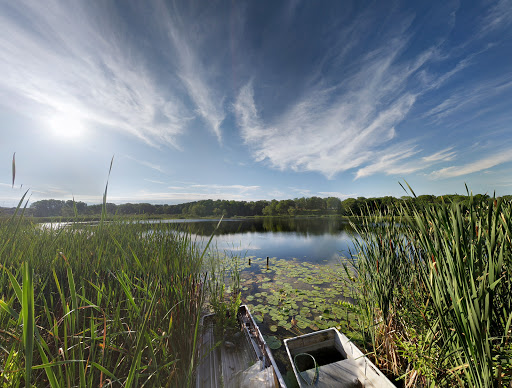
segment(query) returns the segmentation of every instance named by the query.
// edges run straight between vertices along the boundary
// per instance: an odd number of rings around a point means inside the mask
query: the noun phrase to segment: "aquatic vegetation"
[[[241,268],[242,301],[247,303],[254,315],[262,320],[264,330],[272,328],[274,332],[279,328],[290,331],[290,335],[301,332],[306,329],[315,330],[332,326],[338,326],[348,319],[347,308],[348,303],[344,300],[350,299],[352,291],[339,281],[343,274],[338,267],[301,261],[272,258],[268,270],[264,258],[252,258],[252,266],[250,272],[248,266]],[[297,323],[291,324],[293,318]],[[348,327],[350,322],[345,322]]]
[[[390,208],[385,212],[369,214],[362,224],[355,227],[362,238],[356,242],[352,268],[347,267],[348,278],[355,280],[359,288],[358,297],[362,313],[359,318],[379,364],[404,377],[408,386],[463,386],[484,387],[509,386],[512,382],[512,244],[511,240],[512,204],[498,199],[476,200],[470,195],[465,203],[443,203],[420,211],[406,201],[401,207]],[[353,271],[357,278],[352,279]]]
[[[275,336],[270,336],[266,337],[266,335],[264,338],[266,342],[270,349],[274,350],[278,349],[282,346],[282,342]]]
[[[241,295],[242,303],[247,304],[254,318],[272,350],[275,359],[285,379],[290,383],[294,381],[293,373],[288,373],[291,369],[283,343],[284,339],[322,329],[339,326],[349,337],[359,342],[362,338],[357,327],[356,313],[357,307],[352,304],[354,288],[348,287],[339,280],[345,276],[341,266],[311,262],[295,259],[289,260],[271,257],[267,268],[266,258],[251,256],[239,263]]]

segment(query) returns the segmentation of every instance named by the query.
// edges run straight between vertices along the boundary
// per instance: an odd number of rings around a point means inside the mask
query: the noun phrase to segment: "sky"
[[[194,1],[1,1],[0,11],[0,206],[15,206],[27,189],[31,203],[46,198],[100,203],[113,157],[108,189],[108,202],[179,203],[203,199],[256,200],[319,196],[352,197],[405,196],[399,182],[407,181],[417,194],[465,193],[465,184],[475,193],[512,194],[512,0],[450,1]],[[11,184],[13,153],[16,161],[15,184]]]

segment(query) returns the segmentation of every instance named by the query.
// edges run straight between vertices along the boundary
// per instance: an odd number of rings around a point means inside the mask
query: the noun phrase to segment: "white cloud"
[[[442,150],[431,155],[422,158],[423,161],[428,162],[433,162],[450,161],[454,159],[456,155],[456,151],[453,151],[453,147],[449,147],[447,148]]]
[[[170,40],[175,48],[180,63],[179,67],[178,74],[196,107],[196,113],[208,124],[209,128],[216,136],[220,143],[222,139],[222,135],[220,127],[225,117],[223,105],[224,98],[217,95],[217,93],[211,85],[210,74],[214,73],[213,65],[205,63],[199,59],[197,52],[203,48],[202,37],[197,34],[196,21],[189,18],[182,18],[179,10],[175,7],[169,10],[164,7],[160,10],[166,14],[165,25]],[[185,38],[193,35],[195,38],[194,42]]]
[[[418,146],[425,140],[412,137],[413,129],[399,127],[411,112],[419,98],[429,93],[436,99],[440,94],[439,89],[455,76],[475,63],[478,56],[493,47],[479,40],[480,49],[442,53],[448,45],[448,35],[411,57],[409,49],[414,46],[414,26],[409,29],[411,20],[403,17],[404,23],[393,32],[382,30],[382,36],[375,49],[364,56],[351,58],[342,47],[337,47],[318,61],[320,65],[301,94],[282,111],[275,113],[265,105],[265,91],[253,79],[242,87],[233,106],[240,132],[247,145],[251,147],[254,160],[265,163],[278,170],[317,171],[330,178],[341,172],[357,168],[356,179],[377,173],[394,174],[407,174],[419,171],[438,163],[453,160],[457,155],[450,147],[441,151],[428,149],[433,154],[425,156],[425,151]],[[424,115],[437,123],[456,112],[469,108],[472,115],[486,113],[477,105],[482,101],[509,91],[512,84],[510,74],[478,83],[465,82],[463,86]],[[345,27],[345,34],[352,38],[347,46],[366,34],[353,25]],[[326,62],[336,62],[340,76],[324,66]],[[496,19],[496,23],[503,25],[506,21]],[[496,8],[504,8],[503,1]],[[493,15],[498,19],[498,12],[493,11]]]
[[[494,2],[485,15],[482,22],[481,29],[481,34],[485,34],[495,30],[499,28],[505,28],[512,24],[512,0],[499,0]]]
[[[400,154],[401,159],[414,154],[401,151],[401,145],[388,146],[397,140],[396,126],[401,123],[413,107],[419,92],[407,90],[407,84],[434,54],[435,49],[428,49],[412,60],[404,63],[398,63],[397,58],[407,44],[407,40],[400,35],[385,45],[367,55],[360,65],[359,71],[344,80],[337,87],[325,88],[320,80],[285,111],[272,121],[267,123],[261,117],[256,106],[252,80],[242,87],[233,106],[242,137],[252,149],[255,160],[268,162],[273,167],[281,170],[290,169],[296,171],[318,171],[330,178],[340,172],[363,166],[374,161],[376,152],[387,146],[393,155]],[[366,176],[372,174],[374,169],[370,168],[360,171],[359,176]]]
[[[194,184],[194,185],[189,186],[193,188],[197,188],[210,191],[229,190],[237,190],[241,192],[239,193],[244,193],[246,192],[260,189],[260,186],[256,186],[234,185],[228,185],[208,184],[210,185],[204,184]]]
[[[423,170],[435,164],[453,160],[456,154],[452,147],[447,148],[430,155],[421,158],[411,159],[420,152],[413,144],[403,143],[383,150],[377,153],[374,161],[364,167],[359,169],[356,174],[355,179],[357,179],[377,173],[383,173],[387,175],[406,175]]]
[[[108,196],[107,201],[113,203],[141,202],[160,203],[180,203],[200,200],[215,199],[249,201],[262,199],[259,190],[261,186],[253,185],[235,185],[201,184],[188,184],[184,186],[174,186],[166,187],[171,191],[153,191],[145,189],[137,192],[120,194],[115,192],[115,188],[111,188]],[[74,197],[76,201],[81,201],[93,204],[102,203],[102,195],[74,195],[71,191],[57,187],[51,186],[42,186],[30,191],[32,195],[31,202],[50,198],[62,200],[70,200]],[[8,184],[0,184],[0,193],[4,201],[10,201],[9,206],[16,200],[20,199],[22,195],[17,196]],[[144,179],[151,182],[165,184],[162,182]],[[17,189],[16,193],[21,192]]]
[[[154,170],[159,172],[163,173],[165,172],[161,166],[157,164],[144,160],[140,160],[131,156],[127,155],[125,155],[123,156],[135,162],[137,162],[136,163]]]
[[[311,197],[315,196],[324,197],[349,198],[348,197],[354,196],[354,194],[347,194],[340,192],[325,191],[317,192],[315,193],[308,189],[294,188],[290,188],[290,190],[306,197]]]
[[[214,199],[237,200],[242,200],[246,201],[262,199],[259,191],[261,187],[256,185],[230,185],[208,184],[187,183],[182,186],[170,186],[166,188],[170,190],[169,192],[159,192],[144,190],[137,192],[124,195],[114,193],[110,195],[108,201],[117,203],[132,202],[185,202],[199,200]]]
[[[311,191],[310,189],[302,188],[298,188],[290,187],[289,189],[293,192],[298,193],[296,194],[301,195],[307,197],[311,196]]]
[[[374,107],[379,101],[373,101],[373,97],[359,95],[360,101],[351,101],[351,96],[333,106],[321,106],[327,98],[319,94],[305,99],[297,104],[276,123],[267,127],[263,126],[256,111],[251,84],[247,84],[241,91],[234,107],[245,141],[254,148],[254,156],[257,161],[268,160],[273,166],[282,170],[290,168],[296,171],[318,171],[329,177],[333,177],[336,173],[354,168],[372,159],[372,149],[382,145],[395,137],[395,126],[405,117],[415,101],[415,95],[405,93],[386,108],[377,112]]]
[[[453,115],[465,110],[470,112],[472,117],[479,112],[489,109],[489,105],[485,101],[498,96],[512,89],[512,74],[507,74],[490,80],[472,82],[470,79],[464,85],[464,87],[456,91],[452,92],[448,98],[426,112],[422,117],[432,118],[434,122],[439,123]]]
[[[166,202],[170,203],[175,202],[186,202],[211,199],[215,200],[219,199],[224,200],[256,200],[260,198],[247,198],[246,194],[231,191],[219,192],[200,192],[196,191],[178,192],[145,192],[134,193],[133,195],[125,195],[121,196],[117,195],[113,195],[109,196],[109,202],[121,203],[130,202],[148,202],[152,203],[159,202]]]
[[[182,73],[181,78],[185,84],[191,97],[194,101],[197,107],[197,113],[209,124],[210,128],[216,136],[219,142],[222,140],[222,136],[220,127],[225,117],[225,114],[222,108],[222,99],[217,104],[212,96],[213,91],[207,87],[205,83],[200,78],[200,73],[195,71],[190,71],[191,67],[186,66],[187,70]]]
[[[355,176],[355,179],[369,176],[379,172],[385,173],[389,175],[404,174],[415,172],[421,168],[418,164],[405,163],[404,160],[409,158],[418,153],[414,146],[407,146],[401,149],[390,149],[378,152],[375,156],[373,161],[358,170]]]
[[[287,195],[283,191],[277,190],[272,190],[268,192],[267,193],[267,199],[278,199],[276,200],[284,199],[288,199]]]
[[[164,84],[155,72],[150,58],[146,58],[143,51],[136,47],[135,43],[121,33],[122,21],[111,12],[107,3],[92,5],[86,3],[49,1],[41,2],[20,2],[0,4],[0,23],[2,30],[0,37],[0,71],[3,75],[0,79],[0,104],[13,108],[24,114],[29,114],[43,122],[56,121],[60,115],[71,115],[86,127],[96,126],[135,136],[153,146],[166,145],[179,148],[178,138],[190,124],[195,114],[183,102],[183,85],[197,107],[196,114],[204,118],[220,140],[220,124],[225,116],[203,79],[207,72],[197,60],[193,50],[186,40],[190,37],[185,33],[175,35],[174,40],[181,63],[181,72],[178,76],[168,75]],[[166,14],[159,14],[160,21],[165,18]],[[152,33],[160,33],[155,28]]]
[[[459,166],[451,166],[435,171],[429,175],[433,178],[442,179],[456,177],[486,170],[495,166],[512,161],[512,149],[507,149],[487,157],[478,159],[472,162]]]
[[[162,184],[163,185],[167,183],[161,181],[149,179],[143,179],[146,181],[152,183],[158,184]]]

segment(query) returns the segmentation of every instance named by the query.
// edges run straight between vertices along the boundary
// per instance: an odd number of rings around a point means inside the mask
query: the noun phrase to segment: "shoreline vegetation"
[[[359,317],[368,353],[372,355],[379,367],[401,377],[405,387],[456,386],[485,387],[512,387],[512,202],[494,198],[476,198],[468,193],[468,202],[443,203],[420,209],[409,203],[393,206],[381,212],[369,212],[361,224],[352,224],[361,239],[356,239],[351,265],[345,267],[352,284],[358,286]]]
[[[424,209],[432,205],[438,205],[443,203],[468,203],[469,199],[468,195],[449,194],[441,196],[428,195],[414,196],[367,198],[363,197],[342,199],[334,197],[322,198],[318,197],[300,198],[281,200],[240,201],[226,200],[203,200],[173,205],[161,205],[146,203],[127,203],[118,205],[111,203],[89,205],[80,201],[47,199],[34,202],[25,210],[25,218],[35,218],[39,222],[59,220],[76,221],[78,215],[83,221],[99,221],[103,215],[111,219],[115,217],[122,216],[162,219],[210,218],[217,219],[221,217],[228,218],[248,218],[272,216],[311,217],[342,216],[364,216],[369,212],[383,211],[390,206],[398,206],[405,203],[413,204],[417,209]],[[17,208],[10,208],[0,207],[0,216],[12,216]],[[472,197],[477,201],[486,200],[490,198],[487,194],[477,194]],[[512,195],[505,195],[502,200],[512,200]]]
[[[35,223],[70,223],[111,221],[123,219],[132,221],[139,220],[168,220],[193,219],[216,220],[221,218],[238,220],[264,218],[343,218],[356,222],[361,222],[369,213],[382,212],[390,206],[398,206],[408,203],[418,209],[422,209],[445,202],[454,203],[468,203],[470,197],[456,194],[436,197],[432,195],[392,197],[366,198],[362,197],[345,199],[344,201],[334,197],[324,198],[316,197],[304,198],[296,198],[292,200],[252,201],[204,200],[174,205],[157,205],[146,203],[129,203],[118,205],[111,203],[105,203],[105,212],[102,205],[88,205],[84,202],[69,200],[41,200],[33,203],[24,211],[24,222],[31,221]],[[0,221],[12,216],[17,208],[0,208]],[[473,197],[479,201],[489,199],[488,195],[477,194]],[[500,197],[503,201],[512,200],[512,195]]]
[[[102,217],[99,224],[72,223],[66,228],[43,228],[24,219],[23,197],[14,214],[0,225],[0,387],[40,386],[57,387],[90,387],[107,386],[140,387],[145,386],[184,387],[193,385],[197,359],[200,317],[207,311],[225,314],[227,310],[233,315],[239,301],[236,297],[226,299],[224,291],[230,275],[223,267],[222,260],[207,246],[201,249],[185,230],[180,230],[177,225],[160,223],[156,224],[127,223],[124,218],[108,222]]]

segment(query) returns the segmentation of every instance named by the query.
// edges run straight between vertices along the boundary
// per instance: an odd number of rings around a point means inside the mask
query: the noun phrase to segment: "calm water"
[[[212,242],[219,251],[225,251],[236,254],[261,258],[295,259],[314,263],[324,263],[338,264],[340,256],[348,254],[348,250],[351,246],[354,233],[346,220],[326,218],[306,219],[267,218],[263,219],[239,220],[223,220]],[[187,226],[194,235],[205,238],[210,236],[219,220],[208,221],[200,220],[186,220]]]

